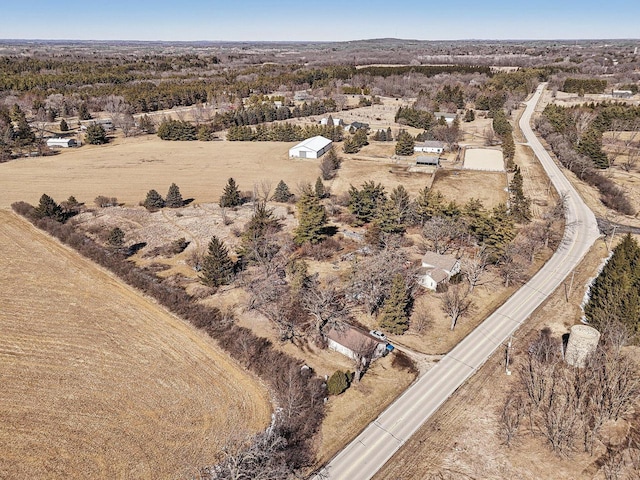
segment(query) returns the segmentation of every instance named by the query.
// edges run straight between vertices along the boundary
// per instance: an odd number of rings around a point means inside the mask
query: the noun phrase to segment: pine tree
[[[242,201],[239,189],[234,179],[233,178],[229,178],[228,182],[224,189],[223,195],[220,197],[220,201],[219,203],[221,207],[235,207],[241,205]]]
[[[148,191],[148,192],[145,200],[142,205],[149,210],[152,211],[165,207],[165,201],[158,192],[154,189]]]
[[[409,309],[410,299],[405,281],[401,273],[394,276],[389,296],[385,301],[381,309],[380,322],[380,327],[386,331],[395,334],[403,334],[408,329],[409,319],[408,313]]]
[[[290,191],[286,183],[281,179],[274,192],[272,199],[277,202],[281,202],[285,203],[289,201],[293,195]]]
[[[81,102],[78,112],[78,116],[80,120],[90,120],[92,117],[85,102]]]
[[[326,237],[325,228],[327,217],[326,210],[316,195],[310,191],[303,193],[297,204],[299,226],[294,231],[294,241],[297,245],[301,245],[307,242],[314,244],[318,243]]]
[[[317,197],[321,199],[325,197],[326,193],[325,187],[320,177],[318,177],[315,184],[314,190]]]
[[[327,382],[327,390],[330,395],[338,395],[344,392],[349,386],[348,376],[345,372],[338,370],[331,376]]]
[[[390,200],[400,215],[399,220],[402,223],[406,223],[409,218],[411,202],[408,192],[403,185],[399,185],[394,188],[390,195]]]
[[[200,274],[201,281],[206,285],[212,287],[217,287],[230,283],[233,277],[234,269],[234,265],[229,256],[227,246],[215,236],[213,236],[208,247],[208,252],[202,262],[202,268]]]
[[[39,204],[36,208],[34,212],[36,218],[43,218],[47,217],[55,220],[61,222],[65,220],[64,214],[62,208],[57,204],[53,198],[45,194],[43,194],[39,200]]]
[[[388,127],[386,134],[386,141],[393,141],[393,136],[392,131],[390,127]]]
[[[361,191],[351,185],[349,192],[349,209],[356,217],[357,221],[360,225],[371,222],[374,219],[379,206],[386,202],[387,197],[383,186],[379,183],[377,184],[373,181],[368,181],[363,184]]]
[[[471,122],[475,120],[475,114],[473,110],[472,109],[468,109],[465,113],[464,120],[466,122]]]
[[[395,150],[396,155],[407,156],[413,155],[415,142],[413,137],[409,133],[404,130],[401,130],[398,135]]]
[[[118,227],[114,227],[110,232],[108,236],[107,243],[111,246],[115,248],[121,248],[124,244],[125,235],[123,231]]]
[[[184,205],[184,201],[179,188],[175,183],[172,183],[169,189],[166,197],[165,206],[172,208],[179,208]]]
[[[401,214],[392,201],[384,201],[378,208],[376,214],[375,221],[379,226],[380,229],[383,233],[392,234],[404,233],[406,227],[401,221]]]
[[[149,115],[145,114],[140,118],[139,123],[139,129],[148,134],[152,134],[155,133],[155,125]]]
[[[609,161],[607,155],[602,149],[602,132],[594,127],[585,132],[580,139],[576,148],[577,151],[590,158],[593,162],[596,168],[604,169],[609,167]]]
[[[241,239],[241,246],[238,253],[244,264],[269,261],[277,254],[280,249],[280,245],[275,241],[274,234],[281,229],[281,223],[273,216],[273,211],[267,208],[265,202],[258,202],[255,209],[253,216],[245,226]]]
[[[108,141],[105,130],[102,125],[94,124],[87,127],[85,140],[88,144],[99,145],[107,143]]]
[[[16,103],[11,109],[10,116],[11,120],[16,124],[13,134],[13,138],[16,146],[21,147],[34,143],[36,138],[34,133],[31,129],[24,113]]]
[[[527,223],[531,220],[530,199],[524,195],[523,188],[523,180],[519,166],[515,164],[514,174],[513,178],[509,185],[510,201],[510,212],[516,222],[521,223]]]
[[[65,119],[63,119],[65,118],[61,119],[59,126],[60,131],[63,132],[67,132],[69,129],[69,127]]]
[[[439,191],[434,191],[425,186],[420,192],[413,205],[413,212],[419,224],[423,225],[434,216],[441,215],[444,209],[444,198]]]

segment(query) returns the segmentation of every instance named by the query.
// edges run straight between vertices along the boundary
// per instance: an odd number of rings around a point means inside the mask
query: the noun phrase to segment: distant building
[[[414,144],[414,152],[435,153],[440,154],[444,152],[445,146],[444,142],[434,141],[426,141],[422,142]]]
[[[422,286],[431,290],[436,290],[439,284],[446,282],[454,275],[460,272],[460,263],[458,259],[451,255],[444,255],[433,252],[427,252],[422,259],[422,267],[419,272],[418,277],[418,283]]]
[[[453,123],[457,117],[457,114],[453,114],[444,112],[434,112],[434,115],[436,119],[436,121],[439,121],[443,117],[448,126],[449,125],[453,124]]]
[[[434,166],[438,167],[440,164],[440,158],[436,156],[418,156],[416,160],[416,165],[421,166]]]
[[[326,117],[328,118],[323,118],[320,120],[320,124],[323,125],[327,125],[330,118],[332,119],[333,126],[343,126],[344,124],[343,120],[341,119],[334,118],[330,117]]]
[[[296,91],[294,94],[294,101],[304,101],[309,99],[312,97],[305,91]]]
[[[332,145],[332,141],[322,136],[316,136],[303,141],[296,145],[289,150],[289,158],[319,158],[330,149]]]
[[[383,356],[389,351],[393,349],[387,342],[374,337],[365,331],[350,325],[344,325],[343,327],[330,329],[327,333],[327,337],[328,347],[354,360],[360,357],[370,355],[372,360]]]
[[[630,90],[612,90],[612,97],[617,98],[630,98],[633,96],[633,92]]]
[[[93,120],[81,121],[81,130],[86,130],[88,126],[93,125],[101,125],[105,131],[109,132],[114,130],[115,128],[111,119],[91,119]]]
[[[68,148],[77,146],[77,141],[72,138],[65,138],[56,137],[47,139],[46,144],[49,148]]]

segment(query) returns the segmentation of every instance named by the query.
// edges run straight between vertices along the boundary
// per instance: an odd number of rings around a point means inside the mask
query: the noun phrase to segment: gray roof
[[[415,147],[419,147],[438,148],[444,148],[445,146],[446,145],[442,142],[438,141],[426,141],[422,142],[419,142],[415,143]]]
[[[422,265],[426,267],[428,266],[444,270],[450,272],[452,271],[459,259],[451,255],[445,255],[439,254],[435,252],[426,252],[422,259]]]
[[[453,113],[455,114],[444,112],[434,112],[434,116],[438,119],[441,117],[444,117],[445,119],[450,118],[455,119],[457,116],[457,114]]]
[[[417,164],[421,164],[438,165],[439,163],[439,157],[433,156],[419,156],[415,159]]]

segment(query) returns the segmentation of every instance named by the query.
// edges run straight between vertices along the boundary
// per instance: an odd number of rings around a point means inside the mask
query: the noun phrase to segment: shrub
[[[327,383],[327,390],[330,395],[339,395],[345,391],[349,386],[349,379],[347,373],[342,371],[338,370],[330,377]]]

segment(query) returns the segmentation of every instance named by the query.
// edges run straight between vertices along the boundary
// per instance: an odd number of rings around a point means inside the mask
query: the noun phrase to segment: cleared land
[[[496,149],[474,148],[465,149],[464,162],[464,169],[486,171],[504,171],[504,162],[501,150]]]
[[[225,442],[266,427],[270,417],[270,401],[260,384],[219,351],[212,340],[151,302],[15,216],[0,209],[0,263],[4,269],[0,282],[0,371],[3,377],[0,392],[0,478],[185,478],[196,474],[195,468],[215,460]]]
[[[506,202],[508,194],[505,190],[507,183],[506,174],[497,172],[482,172],[459,170],[453,170],[437,169],[432,188],[441,192],[446,199],[450,201],[454,201],[459,205],[463,205],[468,201],[473,198],[481,200],[486,208],[491,208],[500,203]]]

